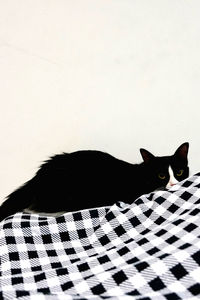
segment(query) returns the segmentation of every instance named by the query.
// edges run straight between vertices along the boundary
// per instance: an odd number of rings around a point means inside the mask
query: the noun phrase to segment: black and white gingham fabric
[[[173,187],[170,191],[160,191],[141,197],[131,205],[120,203],[108,208],[91,209],[73,213],[67,213],[58,217],[45,217],[34,214],[18,213],[8,218],[0,224],[0,256],[1,260],[0,271],[0,299],[47,300],[81,300],[113,299],[160,300],[195,299],[200,298],[200,173]]]

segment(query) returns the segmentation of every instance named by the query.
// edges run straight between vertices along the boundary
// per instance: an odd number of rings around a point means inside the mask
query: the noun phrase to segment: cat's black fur
[[[109,154],[98,151],[81,151],[70,153],[64,153],[53,157],[42,165],[34,177],[17,190],[10,194],[0,208],[0,221],[10,215],[29,207],[34,210],[48,213],[62,211],[74,211],[89,208],[111,205],[118,201],[122,201],[128,203],[132,203],[135,199],[143,194],[151,192],[158,188],[165,187],[169,180],[168,167],[171,165],[177,180],[180,181],[188,177],[189,172],[187,156],[189,144],[184,142],[176,151],[173,156],[156,157],[144,149],[139,149],[144,161],[140,164],[132,164],[115,158]],[[184,170],[182,176],[176,176],[180,169]],[[165,175],[164,179],[159,179],[159,174]]]

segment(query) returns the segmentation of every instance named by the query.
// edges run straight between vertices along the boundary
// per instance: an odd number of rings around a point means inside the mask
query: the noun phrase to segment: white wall
[[[190,141],[190,156],[191,174],[200,171],[199,151],[200,147],[199,129],[200,97],[200,2],[196,0],[83,0],[9,0],[0,2],[0,155],[0,200],[15,188],[33,175],[42,161],[54,153],[82,149],[98,149],[109,152],[117,157],[134,162],[140,162],[139,148],[143,147],[159,155],[171,155],[181,143],[186,141]]]

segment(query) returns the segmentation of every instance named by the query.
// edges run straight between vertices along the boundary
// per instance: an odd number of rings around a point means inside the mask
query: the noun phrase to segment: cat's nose
[[[168,182],[167,186],[165,187],[169,189],[170,188],[175,185],[176,185],[176,183],[170,182]]]

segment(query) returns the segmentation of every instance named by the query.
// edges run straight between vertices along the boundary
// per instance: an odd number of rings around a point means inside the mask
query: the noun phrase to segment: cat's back
[[[113,173],[120,170],[124,168],[131,167],[132,165],[109,154],[108,153],[96,150],[81,150],[76,152],[58,154],[53,156],[42,165],[37,174],[41,175],[40,174],[44,172],[48,172],[52,171],[63,172],[67,171],[79,173],[98,172],[109,172],[109,169]]]
[[[108,153],[96,150],[80,150],[82,151],[78,151],[70,153],[64,153],[63,155],[64,161],[66,157],[66,159],[67,164],[70,160],[71,162],[71,163],[80,165],[84,164],[88,165],[92,164],[91,165],[97,164],[95,165],[101,164],[99,165],[110,164],[116,164],[120,162],[120,160],[109,154]]]

